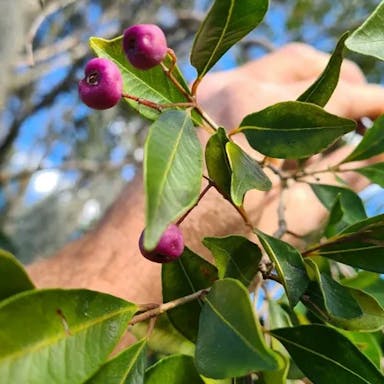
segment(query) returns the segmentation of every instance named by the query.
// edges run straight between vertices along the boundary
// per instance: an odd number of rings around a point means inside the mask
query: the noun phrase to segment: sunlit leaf
[[[266,175],[257,161],[252,158],[236,144],[232,142],[228,142],[226,145],[226,150],[232,171],[231,190],[231,196],[232,200],[237,206],[241,206],[246,192],[252,189],[255,189],[263,191],[267,191],[271,189],[272,183]]]
[[[218,278],[216,268],[212,265],[187,248],[185,248],[182,256],[174,262],[168,263],[162,265],[162,281],[163,301],[166,302],[189,295],[202,289],[210,287]],[[194,342],[196,341],[200,311],[202,305],[200,301],[196,300],[168,311],[168,317],[177,330],[182,333],[185,337]]]
[[[384,127],[384,116],[379,116],[374,122],[373,126],[367,130],[361,141],[352,152],[341,162],[343,163],[352,161],[363,160],[367,159],[384,152],[384,137],[383,133]]]
[[[262,256],[260,248],[257,245],[246,238],[241,236],[232,235],[225,237],[208,237],[204,238],[203,243],[212,253],[215,259],[219,274],[219,278],[231,277],[240,280],[245,286],[249,286],[258,270],[260,261]]]
[[[356,29],[346,41],[346,46],[351,50],[366,55],[373,56],[384,61],[384,38],[382,30],[382,24],[384,16],[384,4],[382,1],[369,17],[368,17],[360,27]]]
[[[141,340],[128,348],[103,365],[93,377],[86,382],[86,384],[144,384],[144,376],[146,361],[146,340]]]
[[[34,286],[22,265],[13,255],[6,251],[0,249],[0,301],[20,292],[32,289],[34,288]]]
[[[289,158],[293,159],[304,158],[320,152],[327,148],[336,140],[344,134],[355,129],[355,121],[336,116],[325,111],[320,107],[310,103],[288,101],[279,103],[269,107],[261,111],[246,116],[240,125],[239,131],[244,133],[250,145],[255,149],[265,155],[277,158]]]
[[[145,384],[204,384],[204,382],[198,373],[194,364],[194,360],[191,356],[181,355],[171,355],[159,361],[148,369],[145,375]]]
[[[202,149],[191,119],[186,111],[170,110],[162,113],[158,120],[151,125],[145,146],[144,169],[144,178],[146,201],[146,227],[144,239],[144,247],[152,250],[169,224],[188,210],[197,200],[199,195],[202,175]]]
[[[230,279],[224,279],[216,282],[207,296],[200,317],[200,323],[195,355],[198,371],[205,376],[218,379],[245,375],[253,371],[278,369],[279,365],[275,355],[266,345],[260,326],[254,314],[248,291],[238,280]]]
[[[359,351],[359,349],[344,336],[332,328],[321,325],[305,325],[301,326],[272,330],[271,334],[279,340],[286,348],[298,366],[307,376],[312,381],[317,384],[325,384],[334,383],[336,379],[338,384],[366,384],[381,383],[384,381],[384,377],[381,373],[367,357]]]
[[[3,301],[0,306],[0,379],[6,383],[28,383],[32,384],[51,383],[82,383],[92,375],[104,362],[118,341],[127,326],[130,319],[137,310],[136,305],[106,294],[84,290],[53,290],[32,290],[21,293]]]
[[[337,85],[339,78],[340,70],[343,59],[344,43],[349,33],[345,33],[340,39],[333,53],[330,58],[326,68],[320,75],[316,81],[297,99],[298,101],[314,103],[320,106],[325,106],[332,95]]]
[[[309,283],[309,279],[307,275],[303,259],[298,250],[291,245],[281,240],[268,235],[258,230],[255,231],[261,242],[263,247],[273,262],[285,289],[288,298],[291,306],[295,306],[299,301],[302,295],[305,291]]]
[[[268,8],[268,0],[215,0],[211,8],[206,16],[197,33],[193,45],[191,55],[191,63],[196,69],[200,78],[204,76],[228,49],[250,32],[261,22]]]
[[[118,66],[122,74],[124,85],[124,92],[140,98],[149,100],[156,103],[165,104],[173,102],[184,102],[189,101],[175,86],[159,65],[149,70],[141,70],[134,67],[130,64],[123,51],[122,42],[122,35],[111,40],[95,37],[90,38],[90,46],[97,55],[114,61]],[[126,99],[129,104],[147,118],[154,119],[158,117],[159,112],[153,109],[141,105],[134,101]],[[186,92],[189,92],[187,84],[177,67],[176,67],[173,73]],[[170,59],[168,56],[166,63],[170,64]]]

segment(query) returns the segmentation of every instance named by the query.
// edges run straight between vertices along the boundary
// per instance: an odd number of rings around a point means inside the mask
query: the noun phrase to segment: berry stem
[[[164,109],[169,108],[175,108],[179,107],[186,108],[195,107],[195,104],[192,102],[168,103],[162,104],[158,103],[132,95],[123,92],[122,97],[132,100],[140,104],[145,106],[156,110],[160,112]]]

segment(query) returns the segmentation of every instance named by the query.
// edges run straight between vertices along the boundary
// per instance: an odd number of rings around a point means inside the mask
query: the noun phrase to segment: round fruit
[[[123,85],[122,77],[119,69],[115,63],[105,58],[93,58],[86,64],[85,71],[85,77],[79,81],[78,89],[81,100],[88,106],[95,109],[101,110],[110,108],[116,105],[122,97]]]
[[[161,237],[158,244],[152,251],[147,251],[144,247],[144,230],[142,233],[139,240],[139,247],[141,252],[143,256],[152,261],[160,263],[164,263],[173,261],[180,257],[183,252],[184,248],[184,242],[182,233],[178,226],[174,224],[170,224],[166,230]]]
[[[126,55],[131,64],[138,69],[147,70],[157,65],[164,60],[168,50],[167,43],[164,33],[157,25],[151,24],[139,24],[129,27],[124,31],[123,40],[123,48]]]

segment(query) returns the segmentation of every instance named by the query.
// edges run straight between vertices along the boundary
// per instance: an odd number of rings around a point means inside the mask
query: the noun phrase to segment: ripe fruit
[[[85,68],[85,77],[79,81],[78,89],[81,100],[89,107],[100,110],[111,108],[117,104],[122,96],[123,86],[123,80],[119,69],[115,63],[105,58],[92,58],[87,64]]]
[[[161,237],[158,244],[152,251],[148,251],[144,249],[143,240],[144,242],[144,230],[142,233],[139,240],[139,247],[141,252],[143,256],[152,261],[160,263],[164,263],[173,261],[180,257],[183,252],[184,248],[184,243],[183,236],[178,226],[174,224],[170,224]]]
[[[123,40],[123,48],[126,55],[131,64],[138,69],[147,70],[159,64],[166,56],[168,48],[166,39],[164,33],[157,25],[151,24],[139,24],[129,27],[124,31]]]

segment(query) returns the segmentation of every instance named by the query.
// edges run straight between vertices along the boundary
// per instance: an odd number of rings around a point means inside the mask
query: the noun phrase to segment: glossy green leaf
[[[260,326],[254,314],[248,291],[238,280],[230,279],[216,281],[206,298],[200,317],[200,322],[195,357],[198,371],[205,376],[217,379],[242,376],[253,371],[279,369],[278,361],[274,353],[266,345]]]
[[[383,133],[384,127],[384,116],[379,116],[374,122],[373,126],[367,130],[365,134],[360,142],[352,152],[341,162],[344,163],[352,161],[363,160],[367,159],[384,152],[384,137]]]
[[[345,33],[340,39],[333,53],[330,58],[325,70],[321,73],[319,77],[303,94],[299,96],[298,101],[313,103],[321,106],[325,106],[332,95],[337,85],[339,78],[340,70],[343,59],[344,43],[349,33]]]
[[[245,286],[249,286],[251,283],[258,270],[260,261],[262,256],[260,248],[254,243],[244,237],[235,235],[224,237],[208,237],[204,238],[203,243],[212,253],[215,259],[216,265],[218,269],[219,278],[231,277],[240,280]]]
[[[258,230],[254,231],[259,238],[260,242],[270,258],[274,263],[279,276],[282,282],[291,306],[294,307],[299,301],[302,295],[306,291],[309,281],[303,259],[298,250],[291,245],[281,240],[268,235]]]
[[[0,301],[20,292],[28,290],[34,289],[34,286],[22,265],[13,255],[6,251],[0,249]]]
[[[366,55],[373,56],[381,60],[384,60],[384,39],[382,27],[384,15],[384,4],[382,1],[375,10],[365,21],[360,27],[356,29],[346,41],[346,46],[351,50]]]
[[[271,181],[266,175],[257,161],[252,158],[234,142],[228,142],[226,145],[226,150],[232,171],[231,190],[231,196],[232,200],[237,206],[241,206],[246,192],[252,189],[255,189],[263,191],[267,191],[271,189],[272,185]]]
[[[172,263],[167,263],[162,265],[162,281],[163,301],[166,302],[189,295],[197,291],[210,287],[218,277],[216,268],[187,248],[186,247],[181,257]],[[182,333],[185,337],[194,342],[196,341],[199,321],[200,310],[202,305],[200,301],[196,300],[173,309],[167,312],[169,319],[178,331]]]
[[[354,121],[336,116],[325,111],[320,107],[310,103],[288,101],[279,103],[247,116],[241,122],[239,131],[244,133],[250,145],[259,152],[270,157],[295,159],[304,158],[313,155],[322,151],[328,147],[336,140],[344,134],[354,129],[356,125]]]
[[[327,235],[331,236],[339,232],[348,226],[357,222],[363,220],[367,217],[363,203],[361,199],[356,193],[349,189],[332,185],[316,184],[310,184],[310,186],[317,197],[324,206],[333,213],[333,217],[331,214],[331,220],[327,228]],[[337,212],[335,209],[336,206]]]
[[[193,45],[191,55],[191,63],[197,70],[199,78],[203,77],[222,56],[225,52],[255,28],[263,19],[268,7],[268,0],[215,0],[212,6],[200,27],[196,35]]]
[[[194,364],[194,360],[191,356],[181,355],[171,355],[159,361],[147,370],[145,376],[145,384],[204,384],[204,382],[198,373]]]
[[[356,173],[357,172],[368,178],[372,183],[377,184],[384,188],[384,162],[381,162],[356,169]]]
[[[279,369],[274,371],[264,371],[262,374],[263,380],[263,384],[285,384],[287,383],[287,379],[289,368],[289,362],[288,358],[281,353],[276,351],[276,355],[279,362]]]
[[[141,340],[128,348],[103,365],[93,377],[86,382],[86,384],[144,384],[144,377],[146,361],[146,340]]]
[[[308,259],[306,261],[306,265],[310,270],[310,274],[317,283],[322,295],[321,305],[324,309],[324,311],[329,317],[328,321],[332,323],[336,319],[351,319],[363,316],[361,308],[351,293],[349,289],[343,286],[332,278],[329,274],[320,272],[316,264],[312,260]],[[311,293],[310,290],[306,292],[306,297],[311,297]]]
[[[144,179],[146,202],[146,227],[144,239],[144,247],[152,250],[169,224],[184,213],[195,204],[199,195],[202,176],[202,149],[191,119],[186,111],[169,110],[162,113],[160,117],[151,125],[145,146],[144,167]]]
[[[367,357],[349,340],[334,329],[321,325],[305,325],[296,327],[278,329],[271,331],[271,334],[279,340],[286,348],[298,366],[307,376],[312,381],[317,384],[325,384],[334,383],[336,379],[338,384],[378,384],[384,382],[384,377],[381,373]]]
[[[7,383],[28,383],[32,384],[51,383],[66,383],[71,384],[82,383],[98,370],[109,355],[128,325],[129,320],[137,310],[136,305],[106,294],[84,290],[67,290],[54,289],[50,290],[32,290],[21,293],[3,301],[0,306],[0,378]]]
[[[226,143],[229,141],[223,128],[219,128],[216,133],[211,136],[208,141],[205,150],[205,159],[209,177],[214,181],[215,185],[218,189],[226,198],[230,198],[231,178],[232,173],[225,148]]]
[[[124,86],[123,87],[125,93],[160,104],[166,104],[174,102],[185,102],[189,100],[179,91],[159,65],[149,70],[139,70],[132,66],[127,59],[123,51],[122,42],[122,36],[110,40],[94,37],[90,38],[90,46],[97,55],[114,61],[118,66],[122,74]],[[158,117],[159,111],[146,107],[131,100],[125,99],[129,104],[141,114],[147,118],[154,119]],[[189,92],[188,87],[180,72],[176,66],[173,73],[186,92]],[[170,65],[170,58],[168,57],[165,62]]]
[[[384,273],[383,253],[384,247],[384,215],[379,215],[361,221],[346,228],[337,235],[318,245],[304,252],[306,256],[320,255],[351,266],[373,272]]]
[[[283,308],[279,302],[278,302],[274,299],[269,298],[268,301],[268,328],[271,329],[278,328],[287,327],[292,325],[290,318],[288,314]]]

